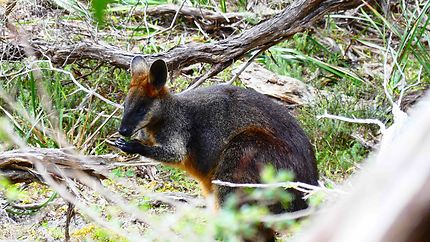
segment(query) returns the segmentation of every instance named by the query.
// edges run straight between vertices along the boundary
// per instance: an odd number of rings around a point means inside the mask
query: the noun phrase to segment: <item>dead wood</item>
[[[150,61],[162,58],[168,63],[169,69],[178,71],[185,67],[195,63],[208,63],[213,65],[213,70],[208,73],[205,77],[210,77],[215,75],[249,52],[255,50],[268,48],[288,38],[296,33],[301,32],[313,25],[318,20],[322,18],[325,14],[349,9],[356,7],[363,2],[360,0],[297,0],[280,13],[269,19],[239,34],[217,42],[211,43],[197,44],[193,43],[176,47],[164,53],[149,55],[144,56]],[[84,41],[74,44],[66,43],[62,45],[59,44],[53,45],[40,38],[29,38],[30,47],[38,58],[43,58],[48,57],[53,63],[61,65],[87,59],[95,60],[122,68],[128,68],[131,58],[138,54],[125,51],[111,45],[89,41]],[[8,59],[19,59],[24,58],[24,46],[12,41],[10,36],[7,41],[4,39],[0,41],[7,45],[2,49],[5,50],[2,56],[3,60]]]
[[[0,154],[0,175],[9,179],[13,183],[22,182],[43,181],[39,173],[35,168],[35,163],[40,162],[52,176],[59,179],[64,176],[73,177],[75,176],[74,171],[84,172],[93,177],[100,179],[106,178],[107,166],[106,166],[111,160],[101,157],[92,157],[80,156],[70,153],[63,149],[38,149],[26,149],[6,151]]]
[[[248,25],[247,24],[246,19],[252,19],[259,21],[271,17],[280,11],[271,10],[260,13],[244,12],[234,12],[222,13],[219,11],[213,11],[203,8],[184,5],[166,4],[164,5],[150,6],[145,9],[145,7],[138,7],[131,12],[132,16],[143,18],[148,15],[152,19],[156,18],[162,20],[159,22],[164,22],[165,20],[173,22],[178,16],[185,20],[184,23],[198,28],[203,35],[208,39],[209,38],[208,33],[213,39],[218,39],[222,36],[229,35],[234,32]],[[153,36],[151,34],[150,36],[144,37],[141,39],[146,39]],[[172,20],[167,20],[171,18]],[[173,27],[172,25],[169,29]]]
[[[314,221],[308,231],[304,231],[295,241],[317,242],[335,242],[339,241],[360,242],[409,242],[430,241],[430,195],[429,191],[430,181],[430,164],[429,160],[430,132],[430,92],[415,108],[408,119],[398,131],[393,139],[378,154],[373,156],[365,169],[352,181],[353,187],[350,195],[345,197]]]
[[[370,106],[375,105],[375,102],[362,99],[358,101],[347,95],[320,90],[316,89],[297,79],[286,76],[278,75],[255,63],[251,63],[247,68],[243,70],[243,67],[248,63],[244,63],[237,68],[233,69],[232,73],[236,76],[237,75],[240,80],[245,86],[253,89],[265,95],[272,97],[290,105],[312,105],[317,99],[322,98],[329,101],[344,102],[348,102],[350,103],[354,100],[357,109],[361,109]],[[362,144],[369,147],[370,143],[369,143]],[[359,142],[363,142],[365,140],[359,140]]]
[[[266,69],[262,66],[258,64],[252,63],[238,76],[241,81],[244,85],[253,89],[261,93],[275,98],[290,104],[296,104],[300,105],[311,104],[315,100],[316,94],[316,90],[310,86],[307,85],[301,81],[291,77],[278,75]],[[242,64],[239,68],[233,70],[233,74],[239,71],[242,67]]]
[[[185,4],[182,8],[178,5],[172,4],[164,4],[166,5],[149,6],[146,10],[146,16],[159,17],[165,15],[174,15],[177,13],[181,16],[198,20],[211,21],[209,22],[220,24],[231,24],[242,20],[248,17],[257,17],[257,15],[249,12],[239,12],[221,13],[198,7],[186,6]],[[132,12],[134,16],[144,16],[145,12],[145,8],[138,8]],[[262,17],[267,17],[271,15],[271,12],[266,14],[262,14]]]

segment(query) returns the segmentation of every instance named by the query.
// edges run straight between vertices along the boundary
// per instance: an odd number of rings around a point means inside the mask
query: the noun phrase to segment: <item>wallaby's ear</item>
[[[168,75],[167,67],[166,63],[163,60],[159,59],[155,61],[151,64],[149,78],[151,84],[157,89],[161,89],[165,84],[167,80],[167,73]]]
[[[132,60],[130,66],[131,72],[133,76],[138,75],[144,74],[148,72],[149,67],[144,57],[140,56],[135,56]]]

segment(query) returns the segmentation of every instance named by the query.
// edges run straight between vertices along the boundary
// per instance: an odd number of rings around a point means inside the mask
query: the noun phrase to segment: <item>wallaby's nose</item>
[[[118,131],[122,136],[126,137],[130,137],[132,133],[132,130],[126,127],[122,126],[121,126]]]

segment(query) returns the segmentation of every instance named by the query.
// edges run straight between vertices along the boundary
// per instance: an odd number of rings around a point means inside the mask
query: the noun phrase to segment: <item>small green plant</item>
[[[135,176],[135,172],[133,168],[129,168],[119,167],[117,168],[116,168],[111,171],[114,176],[119,178],[124,177],[133,177]]]
[[[43,221],[40,226],[46,229],[47,233],[55,239],[59,240],[64,239],[64,233],[63,229],[57,226],[58,225],[53,225],[51,224],[47,221]]]
[[[105,23],[104,22],[104,17],[105,11],[108,5],[108,4],[113,2],[113,0],[92,0],[92,11],[93,9],[95,19],[101,24]]]
[[[229,197],[216,220],[215,224],[218,238],[228,241],[239,241],[241,237],[250,238],[256,235],[259,227],[264,226],[269,227],[273,224],[262,225],[261,218],[270,214],[270,206],[277,203],[281,203],[285,209],[288,207],[293,198],[286,188],[281,186],[276,187],[264,188],[263,189],[255,188],[244,188],[245,194],[233,194]],[[264,168],[261,174],[262,182],[268,184],[287,182],[293,180],[294,176],[290,171],[277,171],[270,165]],[[291,226],[295,221],[284,221],[284,226]],[[281,224],[277,224],[278,228],[280,228]]]
[[[222,10],[225,14],[227,12],[227,8],[226,1],[224,0],[220,0],[220,6],[221,12]]]
[[[28,195],[26,192],[19,187],[19,184],[12,184],[7,178],[3,177],[0,176],[0,192],[4,194],[5,198],[10,201],[14,201],[23,199],[27,197]]]
[[[121,242],[125,242],[129,241],[129,240],[123,237],[116,235],[111,231],[107,229],[96,226],[94,224],[90,224],[80,229],[73,232],[72,231],[71,237],[80,240],[88,241],[87,240],[93,241],[106,242],[114,242],[118,241]]]

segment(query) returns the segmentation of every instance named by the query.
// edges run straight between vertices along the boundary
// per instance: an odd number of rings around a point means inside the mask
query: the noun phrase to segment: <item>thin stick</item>
[[[108,99],[104,97],[98,93],[91,89],[86,88],[75,79],[72,73],[69,72],[62,69],[57,68],[53,67],[52,62],[50,61],[42,61],[44,62],[48,62],[50,66],[50,68],[39,68],[42,70],[50,70],[60,72],[69,76],[73,83],[81,90],[87,93],[96,97],[106,103],[120,109],[123,109],[123,106]]]
[[[198,22],[194,20],[194,24],[196,25],[199,30],[203,35],[206,39],[210,39],[209,35],[204,31],[198,23]]]
[[[90,136],[86,139],[82,145],[82,147],[85,147],[84,150],[86,150],[86,148],[85,146],[92,140],[93,140],[94,136],[100,131],[102,127],[104,127],[109,120],[111,120],[111,119],[119,109],[120,108],[116,108],[104,121]]]
[[[75,215],[74,210],[74,204],[70,202],[67,202],[68,207],[66,213],[66,217],[65,232],[64,230],[65,236],[65,241],[68,242],[70,241],[70,235],[69,230],[70,222],[74,215]]]
[[[321,190],[339,193],[343,194],[347,194],[344,191],[336,189],[329,189],[325,187],[312,185],[301,182],[285,182],[273,183],[263,184],[255,183],[257,184],[249,183],[235,183],[227,182],[219,180],[213,180],[212,183],[216,185],[226,186],[231,187],[239,187],[260,188],[276,188],[280,187],[297,189],[304,188],[300,191],[309,192],[315,190]]]
[[[229,64],[225,63],[219,63],[215,65],[214,65],[212,69],[204,74],[204,75],[198,78],[197,81],[190,86],[185,90],[181,93],[185,93],[196,88],[206,81],[209,78],[217,74],[223,70]]]
[[[324,118],[335,119],[343,121],[352,123],[371,124],[375,124],[379,126],[381,134],[385,134],[386,130],[386,125],[379,120],[375,119],[363,119],[351,118],[340,116],[329,114],[328,114],[326,110],[325,113],[322,115],[318,115],[317,118],[318,119]]]
[[[264,52],[267,48],[263,48],[253,54],[252,56],[240,70],[227,82],[226,81],[225,85],[232,85],[233,83],[242,72],[252,63],[257,56]]]

